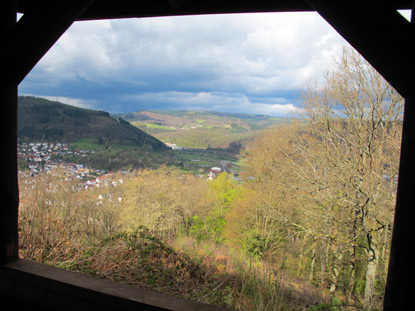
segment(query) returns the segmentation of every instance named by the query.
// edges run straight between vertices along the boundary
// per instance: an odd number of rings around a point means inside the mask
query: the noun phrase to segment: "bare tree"
[[[302,122],[270,130],[248,147],[246,166],[247,174],[255,177],[248,185],[254,192],[256,201],[246,200],[244,204],[246,210],[249,203],[251,215],[256,218],[255,225],[260,227],[264,235],[283,237],[274,240],[281,254],[281,243],[291,259],[291,269],[296,270],[298,274],[326,285],[332,293],[342,289],[349,300],[356,293],[363,296],[365,304],[370,304],[384,286],[384,269],[379,265],[387,262],[396,188],[395,182],[398,171],[403,103],[399,95],[368,63],[352,50],[345,46],[333,69],[325,74],[325,83],[321,87],[315,82],[308,83],[301,92],[301,102],[304,109],[304,118]]]
[[[373,299],[376,282],[376,274],[379,262],[381,237],[387,235],[390,229],[390,221],[395,199],[395,186],[393,182],[398,172],[399,148],[402,120],[403,102],[400,96],[367,62],[349,47],[344,46],[342,53],[336,64],[336,69],[326,74],[326,82],[322,89],[311,83],[302,93],[302,102],[305,109],[305,115],[314,135],[320,139],[327,146],[321,155],[320,168],[325,167],[324,172],[329,175],[331,192],[337,195],[336,202],[343,210],[347,210],[347,219],[343,220],[350,228],[348,237],[351,241],[352,251],[356,246],[365,249],[367,259],[364,300],[369,304]],[[321,172],[314,179],[322,177]]]

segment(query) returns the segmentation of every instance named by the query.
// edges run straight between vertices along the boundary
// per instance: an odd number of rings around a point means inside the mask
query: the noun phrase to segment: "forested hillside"
[[[20,96],[18,103],[18,136],[20,141],[50,141],[73,142],[86,138],[94,139],[98,143],[109,143],[126,145],[147,146],[154,150],[168,150],[167,146],[157,139],[137,128],[121,118],[116,119],[110,116],[108,112],[84,109],[40,98],[25,96]]]
[[[326,75],[326,83],[322,89],[311,83],[302,90],[302,103],[307,119],[306,125],[296,125],[271,131],[256,141],[249,149],[246,173],[255,177],[248,187],[253,190],[251,195],[229,214],[233,236],[249,236],[249,232],[243,228],[252,227],[258,235],[263,256],[271,251],[273,260],[288,266],[298,275],[327,288],[329,292],[340,297],[346,306],[360,304],[359,310],[368,309],[376,310],[381,304],[386,279],[396,195],[402,125],[403,100],[357,53],[345,48],[337,64],[336,70]]]

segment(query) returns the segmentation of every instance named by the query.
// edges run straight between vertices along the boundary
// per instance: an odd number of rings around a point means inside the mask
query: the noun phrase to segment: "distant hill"
[[[206,128],[221,127],[230,129],[234,133],[239,132],[256,131],[254,130],[264,129],[275,124],[287,121],[287,119],[263,115],[236,113],[228,113],[204,111],[139,111],[121,115],[121,116],[128,121],[133,122],[159,125],[169,127],[173,129]]]
[[[169,148],[159,140],[129,123],[129,122],[120,117],[114,118],[107,112],[84,109],[45,99],[27,96],[20,96],[18,100],[18,137],[20,141],[50,141],[73,142],[87,138],[93,139],[102,144],[108,144],[106,143],[125,145],[148,146],[153,150],[168,150]]]
[[[231,146],[239,145],[250,140],[267,128],[284,123],[290,122],[290,119],[273,117],[264,115],[228,113],[201,111],[138,111],[122,115],[121,116],[132,124],[161,140],[166,143],[174,143],[178,145],[186,147],[203,148],[209,147],[216,148],[228,148]]]

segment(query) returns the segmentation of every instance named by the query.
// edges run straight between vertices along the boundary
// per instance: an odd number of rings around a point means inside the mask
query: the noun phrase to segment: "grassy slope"
[[[175,143],[181,146],[193,148],[228,148],[232,142],[239,142],[243,143],[250,140],[263,130],[269,127],[290,121],[288,119],[259,115],[195,111],[139,111],[122,116],[134,125],[150,134],[167,143]]]

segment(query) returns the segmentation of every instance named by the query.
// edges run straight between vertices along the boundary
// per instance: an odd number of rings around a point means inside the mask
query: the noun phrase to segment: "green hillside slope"
[[[132,124],[161,140],[166,143],[171,143],[190,148],[228,148],[233,143],[243,143],[250,140],[266,128],[291,121],[288,119],[262,115],[197,111],[136,111],[122,116]]]
[[[93,139],[102,144],[107,143],[124,145],[147,146],[154,150],[168,150],[167,146],[159,140],[134,126],[120,117],[114,118],[107,112],[84,109],[40,98],[25,96],[19,97],[18,116],[18,137],[20,141],[58,141],[73,142],[87,138]]]

